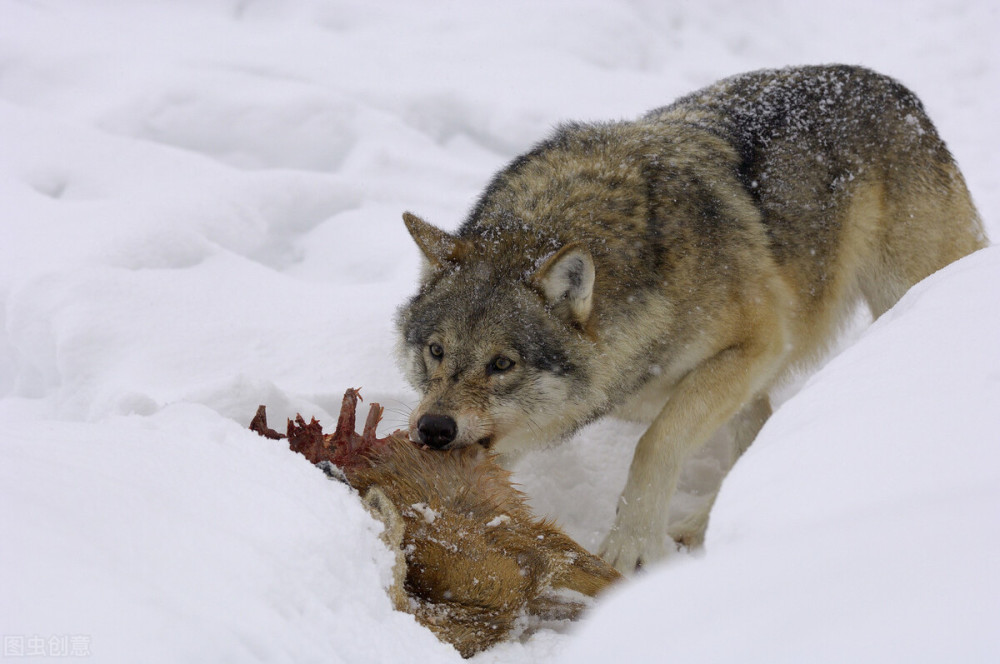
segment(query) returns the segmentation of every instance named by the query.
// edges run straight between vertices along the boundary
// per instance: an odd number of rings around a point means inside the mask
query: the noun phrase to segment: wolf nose
[[[436,415],[423,415],[418,419],[417,426],[421,441],[426,445],[436,449],[440,449],[446,446],[454,440],[457,434],[457,424],[454,419],[448,416]]]

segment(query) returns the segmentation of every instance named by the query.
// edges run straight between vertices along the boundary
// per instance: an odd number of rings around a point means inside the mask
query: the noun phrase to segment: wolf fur
[[[398,313],[401,365],[423,397],[409,419],[412,439],[442,449],[479,444],[509,455],[541,441],[561,438],[610,412],[649,423],[637,445],[614,524],[599,552],[618,569],[627,571],[665,556],[676,543],[700,545],[711,505],[667,532],[669,508],[683,462],[717,432],[728,436],[739,454],[748,447],[771,412],[767,391],[793,368],[820,357],[860,301],[877,317],[890,308],[914,283],[988,243],[960,171],[915,95],[895,80],[856,66],[816,66],[754,72],[726,79],[633,121],[566,125],[495,175],[457,233],[447,233],[406,212],[405,224],[426,259],[418,293]]]

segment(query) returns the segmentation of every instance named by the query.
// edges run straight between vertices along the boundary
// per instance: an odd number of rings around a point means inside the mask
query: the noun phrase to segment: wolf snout
[[[442,449],[455,440],[457,433],[457,423],[452,417],[443,415],[425,414],[418,419],[417,426],[420,442],[434,449]]]

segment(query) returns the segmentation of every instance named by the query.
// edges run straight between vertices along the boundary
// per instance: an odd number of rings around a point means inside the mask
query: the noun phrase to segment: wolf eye
[[[514,361],[504,356],[499,356],[493,359],[488,368],[489,373],[501,373],[510,370],[514,365]]]
[[[430,354],[433,358],[440,359],[444,355],[444,350],[441,344],[434,342],[429,345],[429,350]]]

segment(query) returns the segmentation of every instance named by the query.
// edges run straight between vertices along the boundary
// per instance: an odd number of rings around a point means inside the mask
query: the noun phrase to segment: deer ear
[[[424,270],[424,277],[448,265],[459,262],[467,252],[467,246],[465,242],[437,228],[408,212],[403,212],[403,219],[407,229],[421,251],[425,259]]]
[[[580,243],[572,243],[563,247],[548,259],[531,277],[532,282],[541,290],[550,306],[570,321],[582,325],[586,323],[592,310],[593,289],[595,280],[595,266],[589,251]]]

